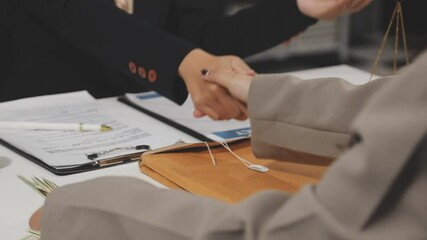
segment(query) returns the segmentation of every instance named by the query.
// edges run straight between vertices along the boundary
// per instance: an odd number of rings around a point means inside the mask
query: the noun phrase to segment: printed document
[[[136,105],[156,114],[158,114],[174,122],[199,133],[210,139],[217,141],[221,141],[242,138],[249,137],[251,133],[249,120],[243,121],[234,120],[222,121],[215,121],[206,116],[198,119],[193,117],[194,106],[190,96],[188,97],[184,104],[180,106],[155,92],[144,92],[146,93],[132,94],[126,94],[126,99]]]
[[[173,144],[180,139],[179,133],[172,133],[169,127],[151,118],[142,118],[140,113],[125,105],[116,101],[110,102],[102,102],[96,100],[86,92],[70,93],[38,97],[0,103],[0,121],[30,121],[37,122],[103,124],[110,126],[114,129],[106,132],[94,131],[85,132],[75,131],[29,130],[10,130],[0,129],[0,138],[24,152],[33,156],[56,168],[69,168],[93,162],[86,155],[116,149],[95,160],[100,160],[134,152],[138,150],[120,149],[141,145],[148,145],[153,149]]]

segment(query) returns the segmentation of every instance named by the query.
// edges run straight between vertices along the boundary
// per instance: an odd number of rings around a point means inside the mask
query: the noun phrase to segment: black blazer
[[[233,54],[244,57],[273,46],[296,34],[316,21],[302,15],[293,0],[265,0],[232,16],[223,16],[226,0],[135,0],[135,13],[130,15],[115,7],[114,2],[110,0],[0,0],[3,7],[0,19],[0,35],[2,48],[0,72],[0,101],[32,96],[82,90],[87,90],[96,97],[116,96],[129,92],[141,92],[149,89],[154,90],[178,103],[182,103],[187,96],[185,84],[177,75],[178,66],[186,54],[197,46],[215,54]]]

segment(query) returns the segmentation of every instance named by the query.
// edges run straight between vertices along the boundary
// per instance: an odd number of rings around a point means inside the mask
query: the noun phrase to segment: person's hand
[[[123,10],[128,13],[131,14],[133,13],[133,0],[114,0],[115,4],[118,8]]]
[[[319,19],[333,19],[340,15],[350,13],[356,12],[360,10],[369,4],[373,0],[297,0],[298,7],[302,13],[308,16]]]
[[[40,231],[41,227],[41,214],[42,208],[40,208],[35,212],[34,212],[32,216],[30,218],[29,223],[30,229],[38,231]]]
[[[249,90],[251,83],[255,75],[250,75],[231,69],[215,69],[208,72],[209,73],[204,75],[204,79],[209,82],[214,83],[220,85],[229,91],[231,95],[243,102],[246,103],[247,101]]]
[[[226,89],[218,85],[204,81],[201,74],[202,69],[225,69],[238,71],[245,74],[254,75],[255,73],[244,61],[237,57],[233,56],[226,56],[218,57],[211,55],[200,49],[194,49],[183,60],[179,68],[179,75],[183,78],[195,106],[195,110],[193,115],[197,118],[207,115],[215,120],[235,119],[242,120],[248,119],[247,118],[246,106],[229,94]]]

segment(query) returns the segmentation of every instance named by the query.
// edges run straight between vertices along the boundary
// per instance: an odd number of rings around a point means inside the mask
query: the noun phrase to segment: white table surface
[[[28,221],[31,214],[43,204],[44,198],[39,195],[22,182],[17,176],[18,174],[28,177],[36,176],[39,177],[44,177],[60,185],[78,182],[102,176],[126,176],[135,177],[151,183],[159,187],[163,186],[140,172],[136,162],[93,171],[65,176],[58,176],[37,165],[4,147],[0,145],[0,239],[11,240],[20,239],[26,235],[25,232],[28,227]],[[369,74],[363,71],[344,65],[295,72],[292,74],[305,79],[323,77],[342,77],[355,84],[360,84],[369,81]],[[195,141],[197,140],[183,133],[182,134],[182,140],[189,141]],[[11,162],[5,167],[1,168],[2,162]],[[151,118],[141,113],[141,121],[145,118]],[[100,101],[115,101],[115,99],[103,99]],[[170,127],[171,131],[180,132],[172,127]]]

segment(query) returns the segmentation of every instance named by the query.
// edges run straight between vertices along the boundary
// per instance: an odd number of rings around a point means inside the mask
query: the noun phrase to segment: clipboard
[[[182,135],[178,133],[169,134],[170,130],[161,126],[152,127],[149,123],[158,122],[146,117],[147,122],[143,123],[137,119],[142,114],[112,99],[108,101],[98,101],[84,91],[71,93],[41,96],[1,103],[0,107],[2,114],[1,121],[12,121],[17,118],[26,121],[39,121],[68,123],[66,122],[97,123],[108,123],[114,130],[105,132],[99,131],[63,131],[4,129],[0,129],[0,143],[13,151],[53,173],[59,175],[65,175],[89,171],[138,161],[141,154],[147,148],[138,148],[142,146],[156,148],[172,144]],[[170,138],[163,138],[167,133]]]
[[[258,159],[252,154],[250,139],[242,139],[229,144],[233,152],[253,163],[267,166],[270,170],[265,173],[256,172],[249,169],[235,158],[217,142],[209,143],[212,153],[218,165],[213,166],[207,147],[202,143],[179,144],[160,149],[145,152],[142,156],[139,164],[141,172],[170,188],[182,190],[201,196],[211,197],[232,204],[237,203],[250,196],[260,191],[273,190],[291,193],[297,192],[303,186],[307,184],[316,184],[334,159],[302,153],[290,152],[289,158],[284,161],[277,161],[269,159]]]
[[[139,161],[140,157],[143,152],[139,152],[137,153],[120,155],[113,158],[108,158],[97,161],[90,162],[86,164],[77,165],[73,167],[67,168],[56,168],[46,163],[40,159],[18,148],[0,138],[0,145],[2,145],[21,156],[33,162],[51,172],[59,176],[63,176],[68,175],[85,172],[91,171],[103,168],[112,167],[117,165],[129,163]]]

